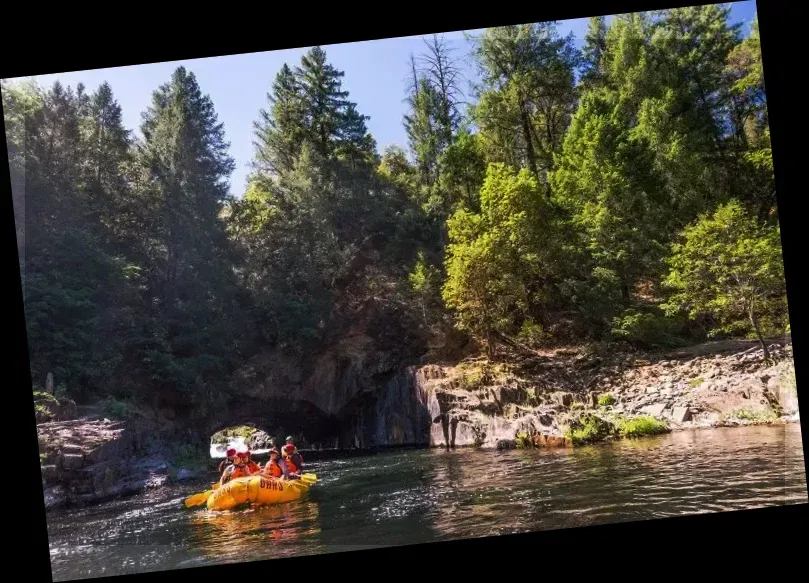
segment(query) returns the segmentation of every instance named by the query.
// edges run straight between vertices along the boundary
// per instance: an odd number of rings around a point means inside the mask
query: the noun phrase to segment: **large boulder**
[[[34,392],[34,400],[35,414],[37,423],[43,423],[57,421],[67,421],[76,418],[77,408],[76,403],[70,399],[66,398],[58,398],[47,392]]]
[[[79,419],[69,421],[40,423],[37,427],[39,442],[43,485],[46,507],[52,508],[67,504],[81,504],[97,502],[118,496],[137,493],[148,487],[166,484],[168,477],[168,464],[158,455],[137,460],[136,439],[125,423],[102,420]]]

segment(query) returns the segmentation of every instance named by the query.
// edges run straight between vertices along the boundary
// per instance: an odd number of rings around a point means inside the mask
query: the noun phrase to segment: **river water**
[[[561,451],[516,450],[503,452],[423,450],[395,452],[309,464],[305,469],[322,479],[302,501],[232,513],[210,513],[183,509],[182,498],[203,489],[210,481],[171,487],[85,509],[51,512],[48,521],[52,569],[55,581],[300,555],[532,531],[806,502],[807,490],[799,423],[775,427],[756,427],[680,432],[664,436]]]

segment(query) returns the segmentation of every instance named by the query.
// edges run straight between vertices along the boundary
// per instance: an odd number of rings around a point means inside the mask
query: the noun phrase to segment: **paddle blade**
[[[184,503],[186,508],[190,508],[202,505],[206,503],[208,498],[213,492],[213,490],[209,490],[204,492],[193,495],[187,498]]]

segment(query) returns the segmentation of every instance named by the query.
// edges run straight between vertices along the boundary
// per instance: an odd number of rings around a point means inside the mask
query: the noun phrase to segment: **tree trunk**
[[[622,280],[621,283],[621,291],[622,299],[627,302],[630,298],[630,293],[629,284],[625,281],[627,280]]]
[[[758,319],[752,310],[749,315],[751,323],[753,326],[762,348],[765,360],[768,361],[770,360],[770,354],[762,335],[760,329],[758,322]]]

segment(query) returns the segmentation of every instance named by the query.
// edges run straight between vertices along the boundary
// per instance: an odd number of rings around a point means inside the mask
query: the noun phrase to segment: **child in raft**
[[[284,447],[284,460],[289,470],[291,477],[295,478],[299,478],[303,470],[303,459],[301,455],[297,450],[293,443],[291,443],[291,438],[287,438],[287,443]]]
[[[226,468],[230,465],[234,463],[234,459],[236,454],[236,449],[230,446],[226,451],[226,458],[219,464],[218,469],[218,473],[222,474]]]
[[[225,469],[220,480],[220,485],[223,485],[231,480],[236,478],[245,477],[259,473],[260,469],[258,465],[250,459],[250,454],[249,450],[244,450],[236,453],[232,464]]]
[[[246,463],[248,469],[251,475],[258,474],[261,472],[261,468],[259,464],[252,459],[252,453],[248,447],[245,453],[247,462]]]
[[[278,449],[274,447],[270,450],[270,458],[266,464],[263,471],[264,475],[268,477],[289,479],[290,475],[288,467],[285,461],[280,458]]]

